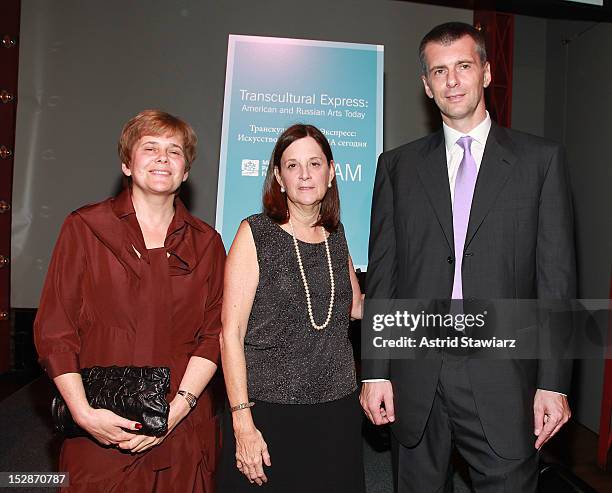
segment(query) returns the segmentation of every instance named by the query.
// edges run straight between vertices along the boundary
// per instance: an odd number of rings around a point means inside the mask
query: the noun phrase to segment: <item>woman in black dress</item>
[[[357,394],[354,360],[348,332],[350,318],[361,318],[362,298],[339,217],[339,198],[331,149],[325,136],[313,126],[298,124],[286,129],[275,145],[264,186],[262,214],[250,216],[241,223],[226,263],[221,345],[223,366],[230,408],[224,423],[223,456],[218,490],[224,493],[251,491],[258,485],[275,492],[364,492],[361,433],[361,415]]]

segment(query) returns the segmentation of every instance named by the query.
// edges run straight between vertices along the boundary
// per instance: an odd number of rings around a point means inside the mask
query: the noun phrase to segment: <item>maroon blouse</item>
[[[129,194],[127,190],[115,198],[79,209],[68,216],[61,230],[48,271],[35,324],[35,341],[42,364],[50,378],[85,367],[118,365],[169,366],[171,370],[171,386],[169,400],[175,395],[190,357],[199,356],[219,364],[219,335],[225,253],[219,234],[210,226],[190,215],[178,197],[175,202],[175,215],[169,227],[163,248],[147,250]],[[60,461],[60,470],[71,472],[71,482],[110,488],[116,479],[125,485],[126,474],[144,487],[150,480],[142,475],[175,467],[172,480],[180,490],[210,491],[217,446],[217,431],[212,399],[208,390],[201,395],[196,407],[160,445],[143,454],[127,454],[113,448],[106,448],[87,438],[65,439]],[[194,475],[183,469],[193,462],[194,467],[202,470],[199,487],[173,476],[181,469],[180,476]],[[152,479],[161,485],[159,477]]]

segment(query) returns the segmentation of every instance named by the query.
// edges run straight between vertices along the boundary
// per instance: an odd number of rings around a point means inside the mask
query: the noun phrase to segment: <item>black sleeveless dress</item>
[[[329,235],[328,242],[334,275],[335,293],[332,317],[326,328],[319,330],[313,328],[308,315],[305,291],[299,269],[292,236],[264,214],[247,217],[255,242],[259,267],[259,281],[245,337],[245,352],[249,398],[257,403],[251,410],[256,424],[268,446],[272,467],[263,466],[269,482],[261,487],[250,483],[236,467],[235,446],[231,416],[228,412],[224,420],[222,460],[218,481],[218,493],[232,493],[258,491],[275,492],[344,492],[359,493],[365,491],[363,470],[361,433],[362,415],[359,405],[352,348],[348,336],[352,295],[348,267],[348,250],[342,225]],[[314,320],[321,325],[326,319],[330,296],[330,279],[324,242],[314,244],[298,241],[299,248],[310,291]]]

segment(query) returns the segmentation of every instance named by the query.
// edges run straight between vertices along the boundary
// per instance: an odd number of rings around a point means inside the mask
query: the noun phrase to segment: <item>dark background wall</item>
[[[610,88],[612,73],[612,25],[608,23],[543,19],[533,17],[515,16],[515,46],[513,127],[562,142],[566,149],[575,211],[578,272],[578,297],[584,299],[605,299],[609,297],[612,256],[612,95]],[[571,398],[575,416],[582,423],[594,431],[598,431],[603,380],[603,360],[576,360]]]
[[[517,129],[540,136],[544,136],[545,118],[546,75],[547,59],[547,30],[548,20],[540,18],[515,15],[515,33],[513,79],[512,126]]]

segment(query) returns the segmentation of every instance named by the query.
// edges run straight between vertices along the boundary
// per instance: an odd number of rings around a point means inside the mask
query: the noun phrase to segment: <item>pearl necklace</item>
[[[331,319],[334,304],[335,286],[332,263],[327,237],[325,234],[325,230],[323,230],[323,234],[326,252],[328,266],[330,277],[331,293],[327,317],[325,321],[322,325],[317,325],[314,319],[309,288],[302,261],[297,240],[291,219],[289,219],[289,224],[293,240],[301,276],[305,290],[308,312],[312,327],[317,330],[321,330],[327,327]]]

